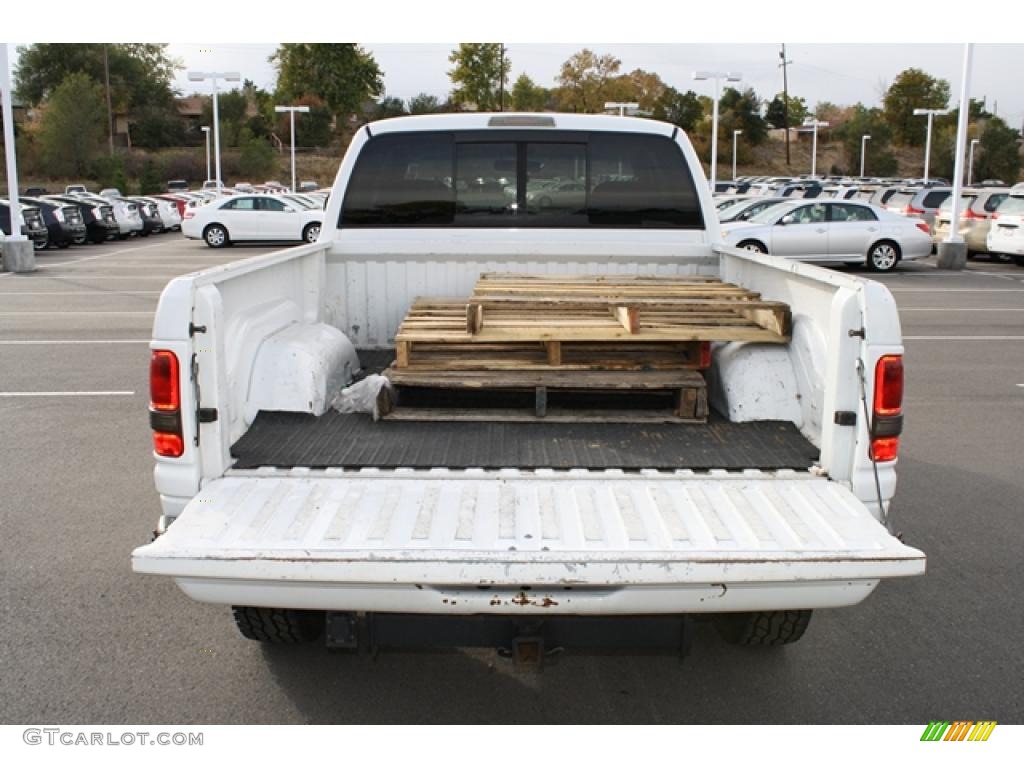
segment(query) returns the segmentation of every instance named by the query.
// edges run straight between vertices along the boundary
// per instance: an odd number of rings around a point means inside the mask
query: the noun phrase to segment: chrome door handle
[[[825,233],[827,230],[824,228],[817,228],[815,231],[818,233]]]

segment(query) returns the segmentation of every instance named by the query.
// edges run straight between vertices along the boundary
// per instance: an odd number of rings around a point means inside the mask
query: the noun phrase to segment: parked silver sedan
[[[874,206],[849,201],[837,202],[791,201],[772,206],[743,223],[723,224],[722,233],[724,243],[747,249],[806,261],[839,262],[850,264],[865,264],[874,271],[885,272],[892,270],[900,260],[921,258],[930,255],[932,244],[928,226],[924,221],[893,214]]]

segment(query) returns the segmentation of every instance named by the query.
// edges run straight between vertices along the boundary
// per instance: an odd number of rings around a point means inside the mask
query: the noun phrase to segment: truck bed
[[[369,415],[328,412],[320,417],[297,413],[261,412],[245,435],[232,448],[235,470],[261,467],[362,468],[460,468],[643,469],[807,469],[818,457],[818,450],[789,422],[731,423],[714,414],[706,425],[657,424],[566,424],[458,422],[374,422]]]

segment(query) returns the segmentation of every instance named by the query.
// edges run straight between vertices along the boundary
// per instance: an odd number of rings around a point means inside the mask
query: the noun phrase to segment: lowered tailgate
[[[848,605],[861,601],[883,578],[924,573],[925,555],[893,538],[850,491],[829,479],[795,471],[726,473],[586,471],[296,470],[233,473],[206,486],[162,537],[132,553],[136,572],[171,575],[190,596],[207,602],[281,607],[438,613],[666,613],[809,608]]]

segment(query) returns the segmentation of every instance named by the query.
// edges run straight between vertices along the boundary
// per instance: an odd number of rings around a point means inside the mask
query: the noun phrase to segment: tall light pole
[[[931,139],[934,117],[937,115],[947,115],[951,111],[947,109],[934,109],[916,108],[912,111],[914,115],[927,115],[927,125],[926,144],[923,179],[926,183],[929,179],[929,174]]]
[[[861,148],[860,179],[864,179],[865,175],[866,142],[872,138],[870,135],[864,134],[866,135],[862,135]]]
[[[722,80],[729,82],[738,82],[742,77],[741,73],[735,72],[703,71],[695,71],[692,78],[697,81],[714,80],[713,114],[710,183],[712,191],[715,190],[717,178],[717,146],[718,124],[718,108],[720,96],[720,84]]]
[[[962,206],[961,196],[963,175],[963,167],[966,151],[969,115],[969,98],[972,67],[973,45],[967,42],[964,47],[964,54],[960,96],[952,191],[951,227],[945,239],[937,245],[937,268],[942,269],[962,269],[966,266],[967,252],[967,245],[960,233],[959,225]]]
[[[732,178],[735,183],[737,176],[737,154],[738,136],[743,133],[742,129],[735,129],[733,132],[733,147],[732,170]]]
[[[829,122],[825,121],[820,121],[814,118],[806,118],[803,123],[804,127],[813,127],[812,158],[812,163],[811,174],[812,178],[817,178],[816,173],[816,159],[817,143],[818,127],[829,127]]]
[[[970,143],[969,157],[967,179],[967,186],[970,186],[972,182],[973,166],[974,150],[976,145],[980,143],[980,139],[972,139]]]
[[[296,178],[295,149],[295,112],[308,113],[310,110],[309,106],[275,106],[275,113],[290,113],[291,158],[291,190],[293,194],[297,191]]]
[[[202,126],[201,129],[205,135],[206,163],[206,173],[205,180],[209,180],[211,176],[210,140],[210,126]]]
[[[188,76],[189,81],[198,82],[211,79],[212,85],[212,100],[214,147],[214,156],[216,173],[215,177],[218,197],[222,192],[222,185],[219,130],[218,95],[217,82],[219,78],[229,82],[237,82],[241,80],[240,74],[236,71],[219,72],[189,71]]]
[[[619,109],[619,117],[624,116],[626,110],[635,110],[639,109],[639,104],[632,102],[605,102],[604,107],[606,110],[615,109]]]
[[[20,210],[14,133],[12,96],[8,55],[8,43],[0,41],[0,112],[3,118],[3,133],[5,150],[11,236],[4,238],[3,253],[3,272],[30,272],[36,269],[34,246],[22,233],[20,227]]]

